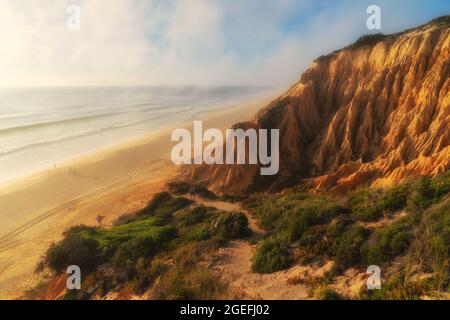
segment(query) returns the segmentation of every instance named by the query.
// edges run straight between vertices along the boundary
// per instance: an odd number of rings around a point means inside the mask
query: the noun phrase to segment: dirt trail
[[[306,285],[300,284],[290,284],[288,280],[310,276],[314,277],[322,275],[330,267],[329,263],[322,267],[316,266],[304,266],[296,265],[287,270],[277,272],[265,275],[254,273],[251,268],[252,262],[252,256],[257,245],[256,243],[263,238],[266,232],[258,226],[255,218],[238,204],[231,204],[226,202],[216,201],[208,201],[199,199],[197,202],[223,210],[230,211],[242,211],[247,217],[249,221],[249,227],[253,232],[252,236],[247,239],[230,241],[226,247],[220,249],[214,256],[210,264],[210,268],[222,281],[228,285],[230,294],[230,298],[245,299],[284,299],[288,300],[307,299],[312,297],[309,289]]]
[[[401,210],[392,214],[386,215],[382,218],[374,222],[359,223],[363,226],[363,227],[374,230],[387,227],[388,226],[394,223],[407,216],[408,214],[405,210]]]

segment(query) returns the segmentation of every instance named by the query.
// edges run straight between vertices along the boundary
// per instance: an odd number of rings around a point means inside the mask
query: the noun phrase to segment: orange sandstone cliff
[[[191,167],[189,178],[195,181],[206,183],[211,190],[218,193],[234,193],[256,187],[273,188],[304,179],[309,179],[315,188],[336,193],[345,192],[362,185],[384,186],[419,175],[436,175],[450,168],[450,15],[433,20],[427,24],[398,34],[365,36],[352,45],[316,60],[312,65],[290,89],[258,113],[254,121],[239,126],[271,129],[280,128],[280,170],[278,175],[271,178],[259,176],[258,166],[227,165],[201,166]]]

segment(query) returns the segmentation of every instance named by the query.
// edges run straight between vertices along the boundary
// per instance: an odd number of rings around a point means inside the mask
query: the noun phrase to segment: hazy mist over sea
[[[201,114],[233,106],[248,101],[267,92],[270,88],[252,87],[76,87],[57,87],[35,88],[0,88],[0,183],[39,169],[50,168],[64,160],[104,147],[187,121],[194,120]]]

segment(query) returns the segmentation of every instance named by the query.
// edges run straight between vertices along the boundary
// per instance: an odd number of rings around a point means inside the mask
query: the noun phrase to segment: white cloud
[[[103,0],[90,1],[86,0],[77,1],[82,10],[81,30],[71,31],[66,27],[67,9],[69,2],[44,0],[40,1],[21,1],[19,6],[16,0],[3,0],[0,6],[0,28],[1,32],[0,65],[2,72],[0,79],[1,84],[21,83],[32,84],[60,84],[99,82],[109,82],[112,76],[116,76],[118,81],[123,75],[125,83],[142,68],[142,63],[158,50],[146,39],[144,19],[134,2],[129,0],[115,0],[112,6],[109,1]]]
[[[284,26],[293,11],[310,10],[314,0],[91,0],[2,0],[0,6],[0,85],[62,85],[85,84],[184,84],[200,85],[241,84],[286,84],[297,78],[302,70],[318,55],[342,46],[357,29],[360,21],[348,18],[359,14],[363,18],[366,11],[354,12],[355,8],[343,5],[338,11],[316,11],[298,32],[285,32]],[[72,32],[66,28],[66,10],[69,4],[79,5],[82,11],[81,30]]]

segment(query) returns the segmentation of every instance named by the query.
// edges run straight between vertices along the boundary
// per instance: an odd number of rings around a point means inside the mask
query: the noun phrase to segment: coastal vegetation
[[[52,245],[43,259],[41,265],[47,267],[56,275],[62,274],[69,265],[78,265],[87,279],[83,283],[87,286],[77,293],[69,292],[66,298],[92,298],[96,295],[102,297],[110,291],[119,289],[130,285],[136,294],[144,293],[159,278],[158,282],[154,287],[155,297],[163,299],[200,299],[215,298],[219,296],[221,285],[208,269],[200,265],[205,254],[226,244],[228,240],[249,236],[247,216],[239,212],[224,212],[212,207],[195,204],[187,198],[174,196],[167,192],[156,194],[146,207],[133,214],[120,219],[111,228],[80,226],[74,227],[65,232],[63,240]]]
[[[267,231],[263,238],[257,241],[251,262],[253,273],[268,274],[287,269],[296,264],[305,265],[322,261],[333,261],[333,265],[322,278],[312,281],[312,295],[317,299],[343,299],[347,297],[332,286],[334,280],[352,268],[364,272],[368,265],[379,265],[385,274],[382,290],[361,290],[358,297],[362,299],[416,299],[434,292],[447,292],[450,288],[449,262],[450,236],[450,173],[432,179],[424,177],[411,182],[384,189],[363,188],[352,192],[343,197],[334,197],[305,191],[301,185],[278,193],[260,193],[243,196],[242,205],[256,218],[259,225]],[[167,192],[157,193],[144,209],[118,219],[112,227],[77,226],[66,231],[63,239],[49,248],[41,264],[57,275],[64,273],[68,265],[78,264],[86,278],[81,291],[67,293],[65,299],[78,299],[101,298],[110,293],[128,288],[136,295],[149,294],[156,299],[215,299],[228,297],[227,287],[207,265],[218,249],[227,246],[232,239],[250,239],[251,233],[247,216],[242,212],[229,212],[197,203],[190,199]]]
[[[331,260],[335,263],[326,276],[329,281],[351,268],[364,269],[371,265],[383,266],[383,270],[391,269],[394,261],[406,267],[393,273],[383,290],[366,292],[360,296],[364,298],[414,298],[433,291],[448,291],[450,287],[449,262],[450,248],[450,173],[433,179],[424,177],[411,182],[383,189],[364,188],[351,192],[344,197],[336,198],[303,192],[301,188],[293,188],[278,194],[255,194],[244,201],[246,207],[258,218],[260,225],[268,231],[267,237],[258,246],[253,258],[253,271],[261,273],[268,273],[286,269],[294,262],[307,264],[312,261]],[[413,276],[422,273],[428,274],[427,284],[413,284],[412,280]]]

